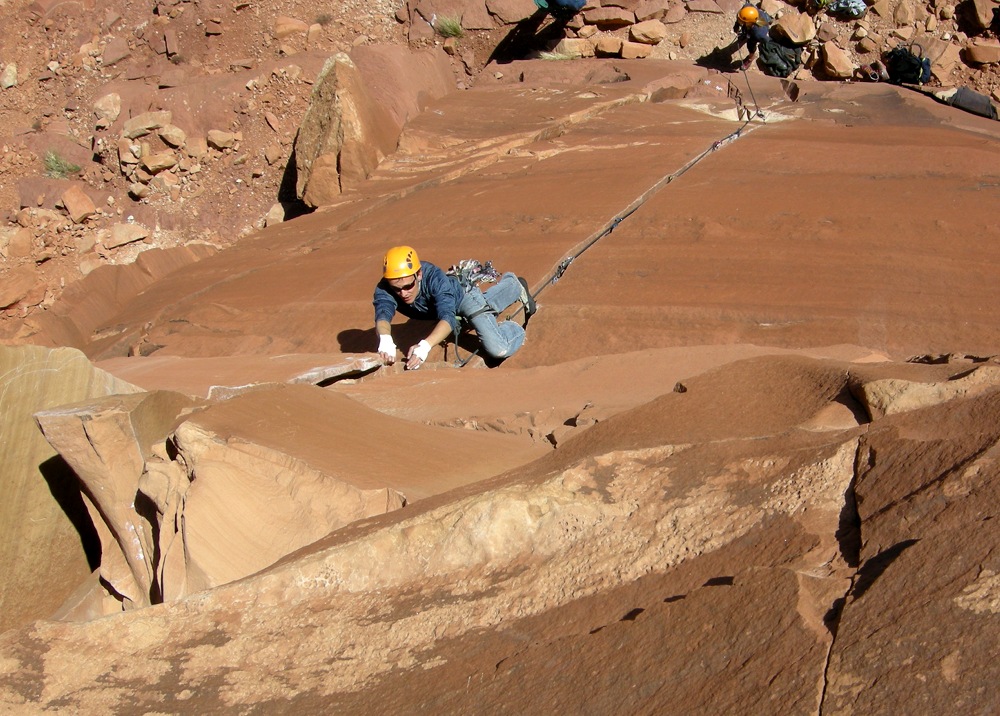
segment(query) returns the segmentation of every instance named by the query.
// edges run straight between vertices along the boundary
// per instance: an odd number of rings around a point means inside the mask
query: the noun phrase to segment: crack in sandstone
[[[822,716],[830,679],[830,670],[840,622],[847,599],[854,588],[859,572],[858,565],[860,545],[860,518],[855,497],[855,488],[863,463],[863,445],[859,436],[855,452],[853,474],[845,494],[844,511],[841,516],[841,530],[845,524],[853,525],[853,532],[850,527],[848,534],[840,534],[837,539],[841,546],[841,553],[846,563],[853,568],[849,583],[843,594],[834,601],[828,613],[827,623],[831,637],[824,660],[821,678],[817,716]],[[862,434],[869,432],[869,426],[862,426]],[[852,544],[847,542],[852,539],[857,540]]]

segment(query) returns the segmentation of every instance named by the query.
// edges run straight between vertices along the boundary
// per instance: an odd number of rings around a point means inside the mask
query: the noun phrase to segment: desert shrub
[[[70,162],[64,159],[55,151],[49,150],[45,155],[44,159],[45,173],[47,177],[62,179],[72,174],[79,172],[81,167]]]
[[[436,20],[435,29],[440,36],[447,37],[461,38],[464,34],[464,30],[461,24],[461,20],[455,18],[443,17]]]

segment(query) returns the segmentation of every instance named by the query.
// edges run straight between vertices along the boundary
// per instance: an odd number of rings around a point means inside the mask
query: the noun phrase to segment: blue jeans
[[[467,292],[458,309],[458,314],[463,317],[473,316],[469,320],[477,333],[484,352],[490,356],[499,359],[511,356],[523,345],[525,338],[525,330],[514,321],[497,322],[496,314],[503,311],[509,306],[520,299],[522,287],[516,275],[509,272],[503,274],[500,280],[484,293],[475,287]],[[488,306],[490,310],[478,312]]]

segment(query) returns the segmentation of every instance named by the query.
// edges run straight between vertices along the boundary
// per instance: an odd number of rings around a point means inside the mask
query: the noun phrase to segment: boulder
[[[875,0],[877,1],[870,5],[870,10],[882,18],[887,19],[892,18],[892,6],[889,0]]]
[[[0,89],[9,89],[17,85],[18,81],[18,73],[16,63],[7,63],[0,72]]]
[[[463,27],[470,30],[492,30],[498,25],[487,8],[486,3],[481,0],[467,0],[463,5],[460,15]]]
[[[277,39],[282,40],[297,34],[305,35],[309,29],[308,23],[297,19],[284,16],[278,16],[274,21],[273,33]]]
[[[670,6],[666,14],[661,20],[666,24],[674,24],[682,21],[687,15],[687,9],[683,3],[675,3]]]
[[[978,30],[988,30],[996,20],[998,7],[997,3],[992,0],[966,0],[966,5],[969,9],[968,16],[971,21]]]
[[[821,43],[822,43],[837,39],[839,32],[839,28],[834,22],[822,22],[816,31],[816,39]]]
[[[634,11],[637,21],[641,22],[649,20],[660,19],[666,15],[671,4],[670,0],[644,0],[637,5]]]
[[[602,30],[612,30],[634,24],[636,20],[635,13],[618,7],[599,7],[594,9],[584,10],[583,15],[585,23],[595,25]]]
[[[96,127],[99,129],[111,126],[117,119],[121,111],[121,96],[117,93],[112,92],[102,96],[94,102],[93,111],[97,118]]]
[[[924,54],[931,62],[932,73],[940,79],[948,78],[951,73],[961,62],[961,51],[960,47],[952,43],[932,37],[925,37],[920,38],[920,45]]]
[[[980,65],[992,65],[1000,63],[1000,43],[996,40],[977,39],[965,48],[965,56],[971,64]]]
[[[116,223],[111,226],[109,236],[102,242],[105,248],[113,248],[144,239],[149,236],[149,231],[145,226],[136,223],[128,224]]]
[[[502,24],[509,25],[518,23],[534,14],[538,9],[533,0],[486,0],[486,7],[490,14],[497,18]]]
[[[152,111],[140,114],[125,121],[122,132],[123,136],[128,139],[134,139],[148,134],[155,130],[170,124],[173,114],[169,111]]]
[[[869,35],[859,40],[856,50],[861,54],[866,54],[878,51],[880,47],[879,43]]]
[[[833,42],[826,42],[821,45],[822,68],[825,74],[829,77],[840,79],[846,79],[854,76],[855,65],[850,55],[845,51]]]
[[[388,111],[370,96],[356,64],[347,54],[339,53],[328,59],[314,84],[311,99],[295,140],[295,154],[297,173],[296,195],[312,207],[330,203],[345,189],[365,179],[394,145],[402,123],[396,124]]]
[[[916,13],[913,4],[908,0],[903,0],[896,5],[892,15],[893,21],[898,25],[911,25],[916,19]]]
[[[563,38],[551,47],[551,51],[558,55],[576,58],[591,57],[595,56],[595,44],[589,40],[580,38]]]
[[[63,193],[61,199],[64,206],[71,219],[76,223],[82,223],[88,218],[97,213],[97,209],[94,203],[91,199],[77,184],[73,184]]]
[[[686,4],[688,11],[715,14],[724,14],[724,10],[713,0],[688,0]]]
[[[667,30],[665,25],[658,20],[648,20],[635,24],[629,28],[629,38],[634,42],[651,45],[656,45],[667,37]]]
[[[186,140],[186,133],[179,127],[169,123],[158,131],[158,135],[165,143],[174,148],[183,147]]]
[[[15,259],[26,258],[32,255],[32,233],[27,227],[0,227],[0,256],[6,259]]]
[[[816,37],[817,30],[814,20],[809,14],[802,12],[788,12],[775,22],[773,28],[775,34],[786,38],[795,45],[804,45]]]
[[[164,170],[171,168],[177,164],[177,157],[172,151],[164,151],[144,156],[141,161],[141,164],[145,170],[151,174],[156,174]]]
[[[116,37],[110,40],[105,46],[101,55],[101,64],[108,67],[112,66],[126,59],[132,54],[127,41],[124,38]]]
[[[232,132],[212,129],[214,130],[208,130],[206,140],[209,146],[220,151],[233,148],[236,143],[236,134]]]
[[[623,42],[621,38],[613,35],[600,35],[593,44],[594,53],[598,56],[620,56]]]
[[[24,299],[34,287],[38,280],[37,270],[33,264],[27,264],[5,272],[0,281],[0,309],[8,308]]]
[[[621,52],[623,59],[639,59],[647,57],[651,54],[653,48],[649,44],[627,41],[623,43]]]

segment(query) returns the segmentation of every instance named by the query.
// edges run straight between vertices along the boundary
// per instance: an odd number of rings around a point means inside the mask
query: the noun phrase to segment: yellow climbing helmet
[[[747,26],[751,26],[756,24],[759,17],[759,13],[757,8],[749,5],[746,5],[739,10],[738,17],[739,22]]]
[[[387,279],[394,279],[406,277],[414,274],[422,267],[415,249],[408,246],[397,246],[388,250],[384,257],[383,270],[383,277]]]

